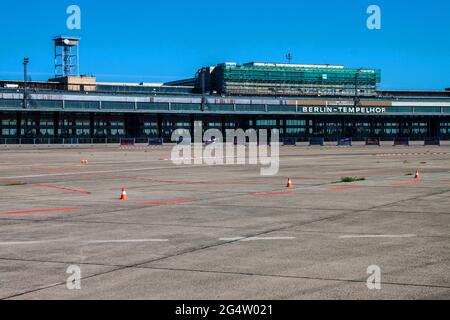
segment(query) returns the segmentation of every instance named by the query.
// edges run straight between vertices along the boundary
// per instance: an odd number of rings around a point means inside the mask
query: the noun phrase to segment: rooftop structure
[[[54,38],[54,58],[55,64],[54,66],[55,78],[65,77],[72,76],[80,76],[79,63],[79,42],[80,38],[76,37],[67,37],[59,36]]]
[[[315,95],[372,96],[376,95],[377,84],[381,81],[380,71],[375,69],[349,69],[339,65],[293,64],[287,64],[255,62],[240,64],[227,62],[210,69],[211,73],[206,77],[210,76],[210,91],[226,95],[250,95],[273,96],[296,96]]]

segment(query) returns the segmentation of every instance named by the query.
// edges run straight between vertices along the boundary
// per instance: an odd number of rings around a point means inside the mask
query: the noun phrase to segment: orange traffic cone
[[[293,186],[291,178],[288,178],[287,186],[285,187],[289,188],[293,188],[295,186]]]
[[[120,200],[124,201],[128,201],[128,196],[124,187],[123,186],[120,198]]]
[[[416,170],[415,177],[414,176],[415,180],[420,180],[420,177],[419,170]]]

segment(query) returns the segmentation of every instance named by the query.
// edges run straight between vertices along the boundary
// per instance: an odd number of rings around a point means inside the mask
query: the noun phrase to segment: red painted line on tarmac
[[[109,176],[115,179],[127,179],[131,180],[144,181],[156,183],[178,184],[202,184],[203,182],[190,181],[186,181],[180,180],[179,181],[173,180],[165,180],[146,178],[142,177],[124,176],[112,175],[110,174]]]
[[[339,191],[352,189],[363,188],[360,186],[338,186],[340,187],[328,188],[327,189],[327,190],[334,191]]]
[[[32,186],[39,187],[44,187],[48,188],[55,189],[63,190],[78,193],[87,194],[91,194],[91,192],[83,191],[85,190],[80,190],[64,187],[50,185],[42,184],[35,184]]]
[[[291,193],[288,191],[283,191],[281,192],[267,192],[259,193],[255,193],[249,194],[252,196],[259,197],[263,197],[269,195],[283,195]]]
[[[225,182],[227,181],[221,182],[214,182],[214,183],[207,181],[182,180],[166,180],[147,178],[141,177],[123,176],[111,175],[111,177],[118,179],[127,179],[140,181],[144,181],[156,183],[162,183],[180,185],[204,186],[219,185],[235,185],[235,184],[239,185],[248,184],[247,182]],[[253,183],[248,183],[251,184],[261,184],[261,182],[251,182]]]
[[[153,205],[170,204],[185,203],[189,203],[195,201],[192,199],[170,199],[166,200],[163,200],[147,202],[142,202],[139,204],[146,205]]]
[[[50,208],[48,209],[42,209],[32,210],[14,211],[4,212],[0,212],[0,214],[9,215],[27,214],[30,213],[39,213],[54,212],[73,211],[80,210],[80,208]]]
[[[7,178],[0,178],[0,181],[5,181],[9,183],[24,183],[21,181]]]
[[[226,180],[219,183],[215,183],[219,185],[263,185],[267,183],[269,183],[269,181],[259,180]]]

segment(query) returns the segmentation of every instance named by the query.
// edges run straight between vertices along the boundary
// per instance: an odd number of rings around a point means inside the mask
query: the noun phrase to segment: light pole
[[[23,108],[27,109],[27,77],[28,79],[27,70],[27,66],[30,60],[29,58],[25,57],[23,61],[24,69],[24,80],[23,97]]]

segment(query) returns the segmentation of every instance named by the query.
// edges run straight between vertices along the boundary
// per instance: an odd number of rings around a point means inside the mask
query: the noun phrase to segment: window
[[[157,136],[158,134],[158,130],[156,129],[144,129],[143,131],[144,135],[151,136]]]
[[[273,120],[259,119],[261,120],[256,120],[256,126],[272,126],[276,127],[277,125],[277,120]]]
[[[88,129],[78,129],[77,127],[76,131],[76,135],[79,136],[83,136],[81,135],[88,136],[90,134],[90,130]]]
[[[286,126],[299,126],[301,127],[306,126],[306,120],[286,120]]]
[[[306,133],[306,128],[286,128],[286,134],[290,135],[294,135],[299,134]]]
[[[17,134],[17,130],[12,128],[3,128],[2,131],[1,130],[3,136],[15,136]]]
[[[1,123],[2,125],[3,126],[16,126],[17,122],[16,120],[6,119],[4,121],[3,119]]]
[[[450,123],[445,122],[441,122],[440,125],[440,133],[443,135],[450,135]]]

